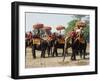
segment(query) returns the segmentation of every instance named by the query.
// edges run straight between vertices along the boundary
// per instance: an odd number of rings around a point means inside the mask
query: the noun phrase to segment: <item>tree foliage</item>
[[[75,25],[78,20],[74,20],[76,19],[73,20],[68,23],[68,27],[65,28],[65,35],[70,32],[74,29]],[[84,29],[84,37],[87,41],[88,43],[89,41],[89,25],[88,23]]]
[[[89,31],[89,25],[86,25],[85,29],[84,27],[84,37],[87,41],[88,43],[89,41],[89,36],[90,38]]]
[[[73,20],[68,23],[68,27],[66,27],[65,31],[65,35],[66,34],[74,29],[75,25],[77,21],[78,20]]]

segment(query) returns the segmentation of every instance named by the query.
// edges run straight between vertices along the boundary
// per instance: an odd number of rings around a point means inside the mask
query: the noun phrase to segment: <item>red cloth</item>
[[[70,34],[70,35],[72,38],[76,38],[76,34],[77,35],[75,31],[72,31]]]
[[[30,33],[28,37],[30,40],[32,37],[32,33]]]

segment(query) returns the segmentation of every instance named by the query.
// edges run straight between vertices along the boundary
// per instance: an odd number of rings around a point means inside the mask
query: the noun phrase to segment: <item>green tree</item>
[[[69,32],[71,32],[74,28],[76,24],[77,21],[82,19],[83,18],[87,17],[84,15],[75,15],[73,20],[68,23],[68,27],[65,28],[65,35]],[[86,23],[86,27],[84,29],[84,36],[88,43],[89,41],[89,36],[90,38],[89,33],[89,17],[86,21],[85,19]]]
[[[85,29],[84,27],[84,37],[87,41],[88,43],[89,41],[89,36],[90,38],[89,29],[89,25],[86,25]]]
[[[65,34],[73,30],[77,21],[78,20],[73,20],[68,23],[68,27],[65,28]]]

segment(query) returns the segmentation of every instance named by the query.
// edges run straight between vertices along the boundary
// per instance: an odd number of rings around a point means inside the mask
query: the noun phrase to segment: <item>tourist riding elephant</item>
[[[76,38],[74,38],[70,36],[65,38],[64,52],[64,56],[63,60],[64,62],[66,54],[68,54],[68,48],[71,47],[72,49],[71,61],[72,60],[76,60],[76,55],[80,54],[80,58],[84,58],[85,60],[86,52],[87,42],[84,37],[84,34],[80,34],[80,36],[78,37],[73,36]],[[71,44],[70,42],[71,40]]]

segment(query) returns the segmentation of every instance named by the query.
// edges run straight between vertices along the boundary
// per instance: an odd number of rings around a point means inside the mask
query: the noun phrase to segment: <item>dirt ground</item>
[[[86,55],[86,59],[81,59],[79,55],[77,55],[76,59],[78,60],[74,61],[71,61],[70,57],[71,59],[71,57],[70,53],[71,55],[71,49],[68,50],[70,54],[66,56],[65,60],[63,62],[63,57],[61,56],[62,50],[60,49],[58,49],[59,56],[57,57],[48,57],[47,52],[46,54],[46,58],[40,58],[41,54],[41,52],[40,51],[36,51],[36,57],[38,58],[34,59],[32,56],[32,49],[31,48],[27,48],[26,51],[26,57],[25,62],[26,60],[25,64],[25,68],[32,68],[47,67],[56,67],[60,66],[58,67],[63,66],[79,66],[88,65],[89,63],[89,52],[88,53],[89,50],[88,48],[87,51],[88,54]]]

